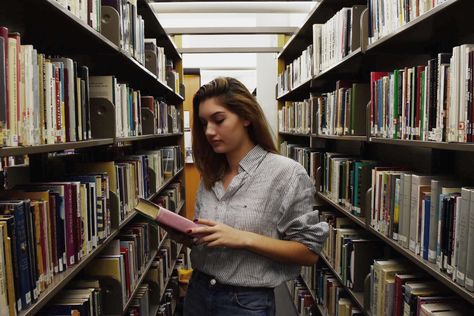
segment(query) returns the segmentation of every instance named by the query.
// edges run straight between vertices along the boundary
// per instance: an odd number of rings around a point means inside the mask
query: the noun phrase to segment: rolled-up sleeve
[[[328,226],[326,222],[319,222],[319,216],[318,211],[313,211],[315,188],[305,170],[298,169],[289,181],[288,188],[283,198],[281,217],[278,222],[277,227],[279,233],[282,239],[296,241],[306,245],[312,251],[319,254],[328,235]]]

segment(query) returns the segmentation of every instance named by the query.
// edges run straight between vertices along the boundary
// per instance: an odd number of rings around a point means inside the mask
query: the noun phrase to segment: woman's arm
[[[303,265],[311,265],[317,262],[319,256],[309,249],[303,244],[299,242],[293,241],[280,240],[250,232],[235,229],[227,225],[207,220],[201,219],[196,223],[208,225],[204,227],[195,228],[190,231],[191,235],[200,234],[207,235],[196,240],[196,244],[203,244],[209,247],[225,247],[239,249],[245,249],[283,263]]]

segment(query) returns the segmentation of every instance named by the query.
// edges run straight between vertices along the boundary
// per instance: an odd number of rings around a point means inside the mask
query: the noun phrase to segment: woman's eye
[[[217,125],[218,124],[221,124],[224,120],[225,119],[220,119],[215,121]]]

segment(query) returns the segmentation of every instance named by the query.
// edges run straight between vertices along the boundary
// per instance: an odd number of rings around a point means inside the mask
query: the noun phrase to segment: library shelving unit
[[[113,75],[121,82],[128,82],[131,88],[140,91],[142,96],[152,96],[164,99],[169,105],[175,105],[180,114],[180,118],[184,118],[182,89],[172,89],[128,53],[77,17],[55,0],[28,0],[6,1],[1,0],[2,9],[0,13],[0,26],[5,26],[12,32],[21,33],[21,44],[30,44],[41,53],[53,56],[68,57],[88,67],[90,75]],[[118,158],[123,157],[122,151],[129,154],[139,150],[149,150],[158,149],[165,146],[178,145],[184,154],[183,130],[177,133],[141,135],[130,137],[115,137],[97,138],[81,141],[30,146],[0,147],[0,157],[28,157],[29,166],[32,180],[42,172],[33,171],[44,169],[49,157],[74,154],[84,154],[94,158],[94,155],[112,157],[118,153]],[[77,275],[116,238],[127,224],[140,216],[136,211],[132,211],[118,226],[112,228],[112,233],[93,250],[74,265],[55,275],[51,283],[30,306],[17,313],[21,316],[35,315],[46,305]],[[145,28],[145,38],[155,38],[158,46],[164,47],[165,56],[174,62],[174,68],[179,77],[179,82],[183,82],[182,59],[174,43],[166,33],[149,5],[148,0],[137,0],[137,14],[143,17]],[[176,180],[180,180],[184,189],[184,169],[181,168],[161,185],[148,199],[152,199],[166,189],[169,184]],[[161,245],[152,250],[152,254],[139,279],[134,294],[145,277],[154,257]],[[176,211],[184,214],[185,202],[183,198]],[[126,304],[130,305],[133,294]],[[106,129],[111,124],[103,124]],[[121,314],[127,312],[125,307]]]
[[[362,83],[370,83],[370,71],[386,71],[426,64],[429,59],[434,58],[441,52],[450,52],[453,47],[474,42],[474,29],[471,16],[465,12],[474,12],[474,2],[467,0],[446,0],[446,1],[412,20],[391,33],[369,43],[367,32],[368,24],[367,10],[361,17],[361,47],[349,54],[339,62],[309,79],[293,89],[277,97],[279,111],[287,101],[301,101],[310,98],[310,94],[319,94],[335,90],[337,80],[352,79]],[[308,143],[307,135],[279,132],[279,143],[285,140],[310,147],[317,151],[334,152],[374,160],[394,166],[400,166],[422,174],[444,174],[453,176],[465,183],[474,184],[474,169],[472,164],[474,147],[473,143],[438,142],[430,141],[392,139],[371,136],[369,125],[364,136],[335,136],[319,135],[313,130]],[[404,258],[439,282],[452,294],[474,307],[474,293],[454,282],[451,277],[440,271],[437,265],[423,259],[371,227],[369,219],[356,216],[351,211],[322,192],[317,192],[318,203],[329,205],[375,238],[381,241],[398,257]],[[282,73],[309,45],[313,44],[313,24],[324,23],[342,8],[362,4],[367,5],[367,1],[351,1],[321,0],[309,14],[303,25],[287,42],[278,56],[278,72]],[[355,293],[343,285],[356,303],[367,316],[370,310],[364,304],[364,293]],[[370,107],[366,107],[366,117],[370,118]],[[322,258],[324,263],[335,272],[327,260]],[[318,310],[324,314],[321,307],[317,306]]]

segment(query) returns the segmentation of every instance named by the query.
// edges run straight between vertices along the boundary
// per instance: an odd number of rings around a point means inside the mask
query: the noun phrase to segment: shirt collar
[[[246,155],[239,163],[240,168],[244,171],[249,174],[262,160],[268,152],[259,145],[256,145],[254,148],[249,151]]]

